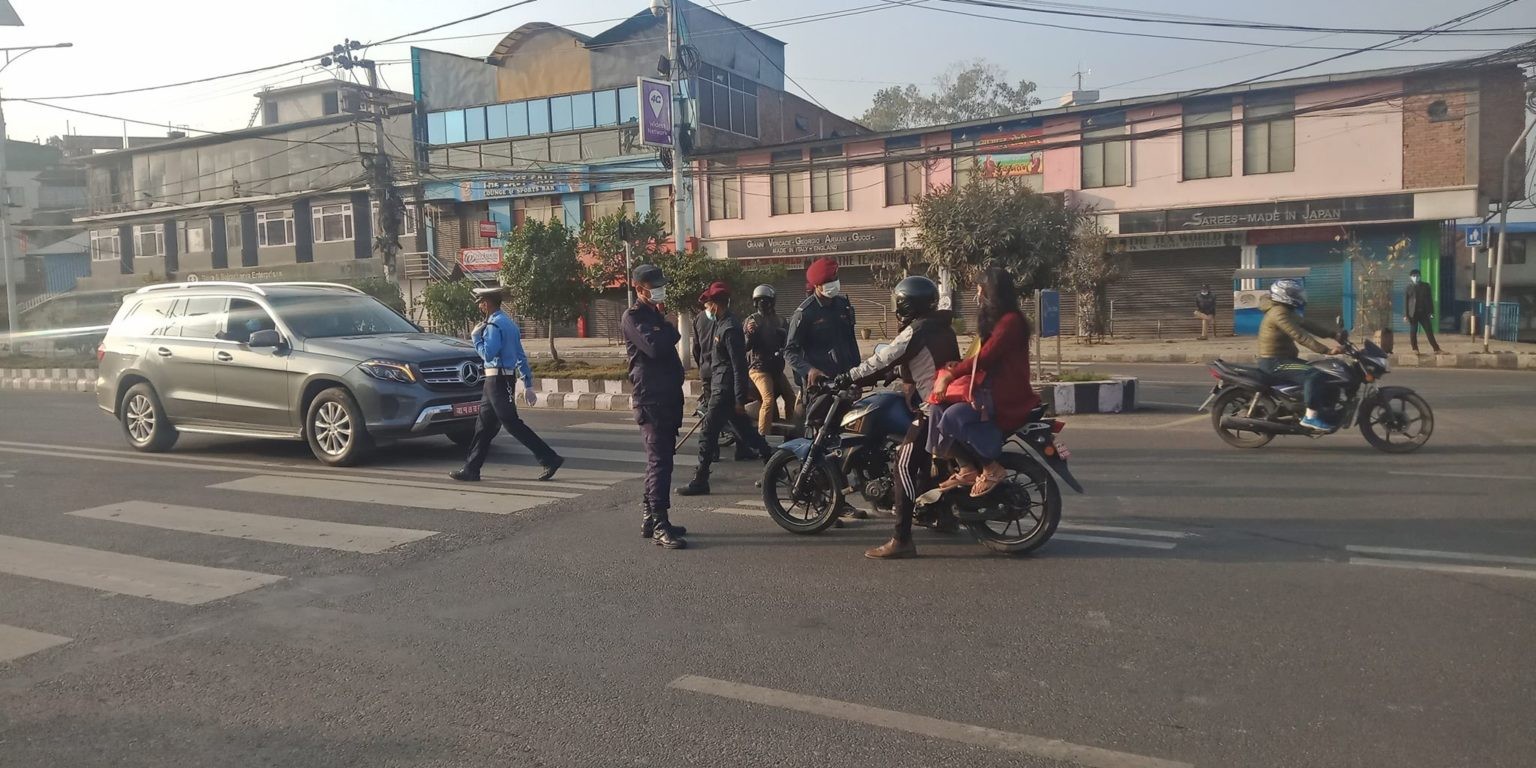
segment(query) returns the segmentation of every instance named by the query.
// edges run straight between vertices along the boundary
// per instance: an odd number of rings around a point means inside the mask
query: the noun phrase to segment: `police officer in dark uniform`
[[[823,258],[812,263],[806,270],[806,279],[813,292],[792,314],[787,331],[785,358],[793,370],[796,383],[803,387],[825,378],[830,379],[845,373],[862,362],[855,330],[855,314],[851,303],[841,292],[837,262],[830,258]],[[859,519],[867,517],[867,513],[844,502],[843,516]],[[802,390],[800,403],[802,411],[809,410],[811,403]]]
[[[686,548],[685,529],[670,522],[670,485],[674,466],[675,442],[682,425],[684,371],[675,347],[682,336],[668,320],[664,311],[667,281],[660,267],[644,264],[635,268],[630,278],[638,300],[623,315],[621,323],[629,366],[629,378],[633,386],[632,402],[647,456],[643,509],[642,535],[668,550]]]
[[[693,324],[692,353],[694,364],[698,368],[701,384],[701,393],[698,410],[694,415],[702,418],[706,407],[711,400],[712,371],[714,360],[712,339],[714,335],[715,320],[710,317],[707,312],[701,311],[695,316]],[[727,425],[726,429],[731,436],[737,438],[732,441],[735,446],[735,460],[740,461],[750,458],[755,458],[736,435],[732,426]],[[718,444],[712,461],[719,461]]]
[[[688,485],[676,491],[681,496],[709,495],[710,491],[709,480],[711,463],[717,456],[720,431],[729,423],[738,435],[738,449],[744,448],[765,461],[771,456],[771,450],[746,413],[746,405],[753,400],[756,392],[749,379],[742,327],[729,308],[729,287],[724,282],[715,282],[700,297],[713,330],[706,353],[711,361],[710,396],[701,431],[699,459],[694,478]]]

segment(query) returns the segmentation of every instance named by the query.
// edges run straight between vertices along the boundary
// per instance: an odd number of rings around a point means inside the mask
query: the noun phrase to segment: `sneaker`
[[[477,482],[481,480],[479,473],[464,469],[458,469],[449,473],[449,477],[454,480],[462,482]]]
[[[552,479],[556,473],[563,465],[565,461],[562,457],[556,456],[550,463],[543,465],[543,471],[537,479],[540,481],[548,481]]]
[[[1303,427],[1316,431],[1326,432],[1335,430],[1334,426],[1326,423],[1319,417],[1308,417],[1303,419],[1298,423]]]

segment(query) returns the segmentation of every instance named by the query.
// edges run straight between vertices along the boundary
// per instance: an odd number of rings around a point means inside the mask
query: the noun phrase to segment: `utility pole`
[[[3,107],[0,107],[0,267],[3,271],[6,283],[5,289],[7,304],[7,332],[13,335],[20,332],[19,311],[15,289],[16,276],[12,267],[12,248],[8,217],[10,202],[8,190],[5,184],[7,143]],[[0,67],[0,73],[17,59],[35,50],[54,48],[70,48],[72,43],[0,48],[6,60]],[[20,51],[13,56],[12,51]]]
[[[679,0],[666,0],[667,14],[667,38],[670,82],[673,100],[672,161],[672,196],[675,249],[681,253],[686,247],[687,228],[684,217],[689,208],[686,203],[687,195],[684,186],[684,174],[683,131],[691,122],[687,115],[687,102],[682,92],[683,67],[680,60],[679,21]]]
[[[385,148],[384,118],[388,108],[387,100],[380,98],[376,62],[353,53],[364,47],[362,43],[350,39],[334,47],[332,54],[321,59],[321,66],[335,66],[346,71],[358,68],[365,70],[370,90],[365,107],[371,113],[374,132],[374,147],[371,156],[358,147],[364,170],[370,173],[370,197],[379,207],[379,224],[381,232],[375,234],[375,250],[380,250],[387,277],[395,281],[397,274],[397,256],[401,248],[399,241],[400,223],[405,209],[395,188],[392,160]]]
[[[1498,320],[1498,305],[1501,298],[1502,276],[1502,268],[1506,255],[1507,233],[1507,215],[1511,204],[1509,186],[1510,168],[1513,158],[1520,150],[1536,122],[1528,122],[1520,135],[1511,146],[1503,161],[1500,193],[1499,236],[1496,256],[1493,261],[1491,280],[1491,300],[1487,307],[1483,343],[1484,353],[1489,352],[1491,334]],[[1522,177],[1521,187],[1524,192],[1524,181]]]

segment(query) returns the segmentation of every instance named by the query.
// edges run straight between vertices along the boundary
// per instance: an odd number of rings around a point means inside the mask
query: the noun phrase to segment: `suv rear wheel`
[[[132,447],[145,452],[163,452],[169,450],[177,440],[179,434],[166,418],[164,409],[153,387],[142,382],[131,386],[124,394],[119,406],[120,422],[125,436]]]
[[[322,391],[311,403],[306,414],[304,433],[314,455],[324,464],[338,467],[353,466],[364,459],[372,447],[361,411],[352,395],[340,386]]]

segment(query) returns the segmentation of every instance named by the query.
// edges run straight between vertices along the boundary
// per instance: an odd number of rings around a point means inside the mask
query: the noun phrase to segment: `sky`
[[[786,42],[790,89],[856,119],[880,87],[911,82],[924,86],[955,62],[983,57],[1001,66],[1013,77],[1034,80],[1047,105],[1074,86],[1076,72],[1086,72],[1083,85],[1109,99],[1218,85],[1316,61],[1339,51],[1275,48],[1276,44],[1359,47],[1383,41],[1381,36],[1230,30],[1044,15],[963,5],[943,0],[715,0],[722,12],[749,26],[788,22],[766,32]],[[498,8],[510,0],[268,0],[246,3],[229,0],[11,0],[25,27],[0,27],[0,47],[73,42],[73,48],[30,52],[0,71],[0,94],[9,99],[79,94],[163,84],[320,56],[343,39],[379,40]],[[1425,28],[1484,5],[1490,0],[1294,0],[1261,3],[1253,0],[1116,0],[1110,5],[1075,0],[1049,4],[1058,8],[1134,9],[1192,16],[1332,27]],[[236,130],[249,124],[260,87],[289,85],[329,76],[311,63],[150,93],[53,101],[56,105],[149,123],[127,127],[135,135],[162,135],[168,125],[207,130]],[[536,0],[524,6],[421,36],[418,46],[479,57],[487,56],[504,34],[529,21],[545,21],[593,34],[646,7],[649,0]],[[1477,55],[1476,50],[1520,43],[1520,37],[1454,37],[1422,41],[1399,51],[1370,52],[1296,72],[1294,76],[1422,63]],[[122,120],[75,114],[24,102],[4,102],[7,133],[12,139],[37,140],[67,132],[122,135]],[[409,42],[371,48],[367,55],[381,62],[385,86],[410,90]],[[1482,28],[1536,27],[1536,0],[1522,0],[1470,26]],[[1039,22],[1095,29],[1255,42],[1264,46],[1133,37],[1041,27]],[[805,20],[798,17],[846,10],[851,15]],[[961,13],[981,14],[1010,20],[975,18]]]

